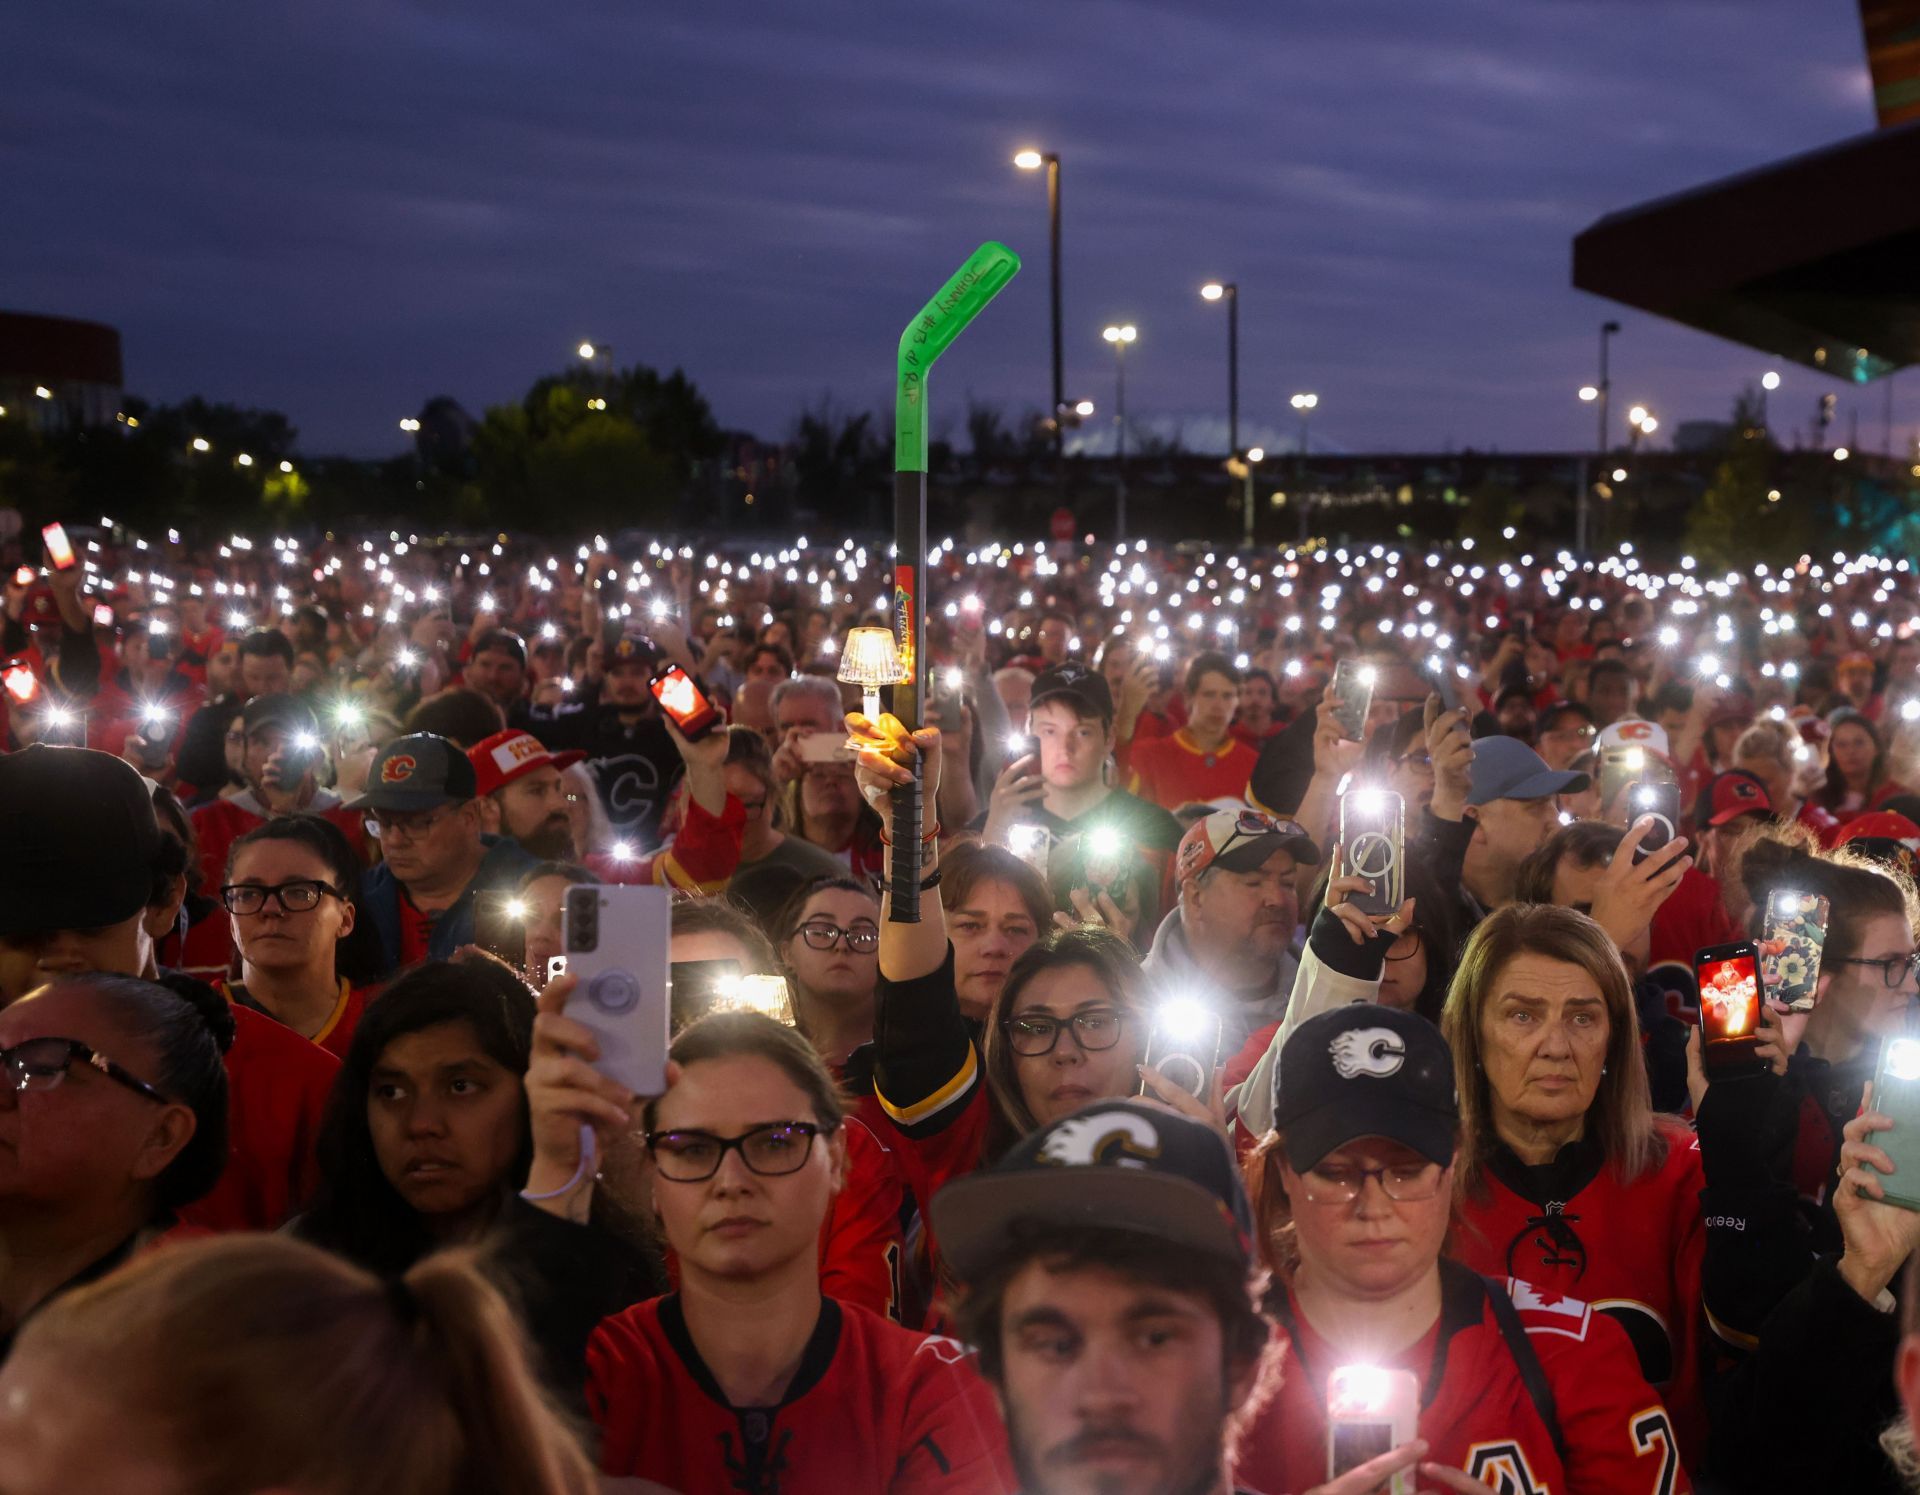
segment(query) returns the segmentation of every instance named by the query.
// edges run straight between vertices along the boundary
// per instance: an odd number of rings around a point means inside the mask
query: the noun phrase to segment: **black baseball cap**
[[[1040,672],[1034,679],[1029,707],[1030,711],[1050,699],[1069,698],[1085,710],[1093,712],[1110,723],[1116,712],[1110,690],[1103,676],[1076,662],[1068,661]]]
[[[605,654],[607,669],[636,663],[644,668],[652,669],[661,657],[660,647],[652,638],[644,634],[626,633],[621,636]]]
[[[275,693],[251,698],[242,709],[243,730],[249,734],[262,726],[276,726],[293,733],[307,732],[317,735],[320,729],[311,707],[301,698],[288,693]]]
[[[1445,1164],[1454,1157],[1459,1118],[1451,1050],[1435,1026],[1415,1014],[1373,1004],[1343,1005],[1301,1023],[1283,1046],[1275,1076],[1274,1128],[1285,1134],[1288,1161],[1297,1173],[1312,1168],[1331,1152],[1359,1138],[1377,1136],[1402,1143],[1434,1162]]]
[[[940,1191],[931,1204],[932,1223],[943,1254],[962,1281],[977,1277],[1018,1244],[1019,1227],[1056,1226],[1121,1230],[1222,1259],[1245,1269],[1251,1264],[1253,1232],[1251,1210],[1230,1147],[1211,1127],[1137,1100],[1114,1099],[1094,1103],[1027,1136],[992,1169],[955,1180]]]
[[[401,811],[423,811],[476,798],[477,784],[475,772],[466,754],[447,738],[433,733],[415,733],[392,740],[378,755],[370,766],[365,792],[350,803],[350,808]]]
[[[4,850],[0,852],[0,935],[12,936],[68,929],[88,929],[121,923],[146,907],[151,897],[160,837],[149,787],[133,767],[114,755],[85,748],[39,744],[0,757],[0,826],[4,827]]]

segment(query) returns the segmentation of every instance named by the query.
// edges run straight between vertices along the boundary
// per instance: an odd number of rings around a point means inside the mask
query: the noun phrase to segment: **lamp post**
[[[1238,456],[1240,452],[1238,440],[1238,317],[1237,283],[1211,282],[1201,287],[1200,295],[1207,301],[1226,300],[1228,312],[1228,380],[1229,402],[1229,436],[1230,456]]]
[[[1025,149],[1014,155],[1013,164],[1025,172],[1046,168],[1049,223],[1051,350],[1052,396],[1051,413],[1056,465],[1060,482],[1064,487],[1064,420],[1066,413],[1064,393],[1061,270],[1061,162],[1059,153]]]
[[[1137,328],[1132,324],[1108,325],[1103,331],[1103,338],[1114,347],[1116,359],[1116,421],[1117,443],[1116,486],[1116,540],[1126,540],[1126,471],[1125,358],[1126,348],[1137,339]]]
[[[1255,445],[1246,452],[1244,467],[1243,520],[1243,548],[1250,553],[1254,548],[1255,501],[1254,467],[1264,459],[1264,448]]]
[[[1576,506],[1575,552],[1584,555],[1588,547],[1590,504],[1591,496],[1599,481],[1608,448],[1609,430],[1608,414],[1610,393],[1609,360],[1609,338],[1621,330],[1621,323],[1608,319],[1601,325],[1600,340],[1599,381],[1597,385],[1583,386],[1578,394],[1582,402],[1597,402],[1598,428],[1595,466],[1592,479],[1582,485]]]
[[[1764,431],[1768,425],[1768,395],[1780,387],[1781,377],[1777,371],[1769,370],[1762,375],[1760,382],[1761,393],[1759,410],[1761,427]]]
[[[1309,448],[1309,430],[1311,413],[1318,405],[1317,393],[1303,392],[1290,396],[1290,405],[1300,416],[1300,436],[1297,454],[1295,487],[1299,518],[1299,537],[1302,541],[1307,537],[1309,520],[1306,484],[1306,465]]]

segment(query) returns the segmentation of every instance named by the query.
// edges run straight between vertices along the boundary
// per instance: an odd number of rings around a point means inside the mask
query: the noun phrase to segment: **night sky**
[[[1003,238],[1027,267],[935,375],[935,425],[963,438],[966,396],[1037,410],[1048,397],[1045,188],[1009,158],[1030,143],[1064,155],[1067,392],[1112,407],[1109,320],[1139,324],[1127,381],[1130,415],[1224,447],[1225,317],[1195,294],[1202,280],[1231,277],[1242,286],[1242,438],[1291,443],[1290,392],[1318,392],[1314,445],[1347,451],[1586,446],[1594,421],[1573,391],[1593,378],[1598,321],[1616,314],[1615,408],[1645,400],[1664,421],[1724,416],[1735,388],[1768,366],[1760,357],[1570,290],[1570,238],[1601,214],[1873,128],[1854,0],[1326,0],[1232,4],[977,0],[967,6],[822,0],[410,4],[381,0],[168,6],[76,2],[14,8],[0,52],[0,306],[101,319],[122,329],[129,389],[163,401],[193,394],[287,410],[308,454],[401,451],[397,419],[442,392],[478,413],[566,362],[582,337],[611,342],[617,361],[687,369],[726,426],[782,437],[803,405],[883,408],[899,327],[982,238]],[[1803,424],[1821,391],[1840,391],[1840,438],[1857,404],[1864,448],[1879,449],[1883,398],[1787,367],[1774,424]],[[1901,431],[1920,419],[1920,378],[1898,390]]]

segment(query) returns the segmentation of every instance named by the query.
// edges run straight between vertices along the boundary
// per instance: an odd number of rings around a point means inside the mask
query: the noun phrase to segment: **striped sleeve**
[[[954,976],[954,955],[950,943],[942,967],[926,975],[904,981],[880,980],[876,1018],[875,1093],[887,1117],[910,1136],[941,1131],[963,1113],[984,1079],[978,1051],[959,1005]]]

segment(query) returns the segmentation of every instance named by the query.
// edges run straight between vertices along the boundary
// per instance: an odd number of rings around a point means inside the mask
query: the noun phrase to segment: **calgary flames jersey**
[[[1423,1389],[1416,1434],[1431,1443],[1430,1460],[1465,1472],[1503,1495],[1677,1495],[1691,1488],[1667,1410],[1640,1374],[1632,1347],[1620,1327],[1586,1304],[1513,1281],[1504,1285],[1511,1312],[1496,1297],[1504,1288],[1452,1263],[1442,1263],[1442,1313],[1434,1331],[1399,1357],[1371,1358],[1368,1363],[1412,1371]],[[1235,1470],[1237,1484],[1263,1491],[1301,1491],[1320,1485],[1328,1476],[1327,1380],[1333,1368],[1348,1358],[1313,1331],[1289,1299],[1275,1306],[1288,1352],[1283,1383],[1243,1438]]]
[[[1696,1457],[1705,1450],[1706,1427],[1701,1385],[1702,1325],[1701,1271],[1705,1242],[1699,1198],[1705,1183],[1696,1140],[1691,1132],[1678,1126],[1669,1131],[1665,1161],[1629,1184],[1600,1161],[1597,1147],[1587,1138],[1567,1145],[1550,1164],[1528,1168],[1503,1149],[1488,1166],[1484,1194],[1463,1203],[1450,1243],[1451,1255],[1481,1274],[1530,1282],[1539,1290],[1577,1298],[1620,1323],[1638,1356],[1643,1375],[1670,1406],[1683,1448]]]
[[[677,1294],[636,1305],[603,1321],[589,1344],[587,1402],[601,1439],[600,1465],[605,1474],[649,1479],[685,1495],[1003,1495],[1015,1488],[1002,1425],[991,1391],[957,1341],[909,1331],[857,1306],[823,1299],[820,1319],[782,1402],[772,1406],[732,1407],[691,1339]]]

